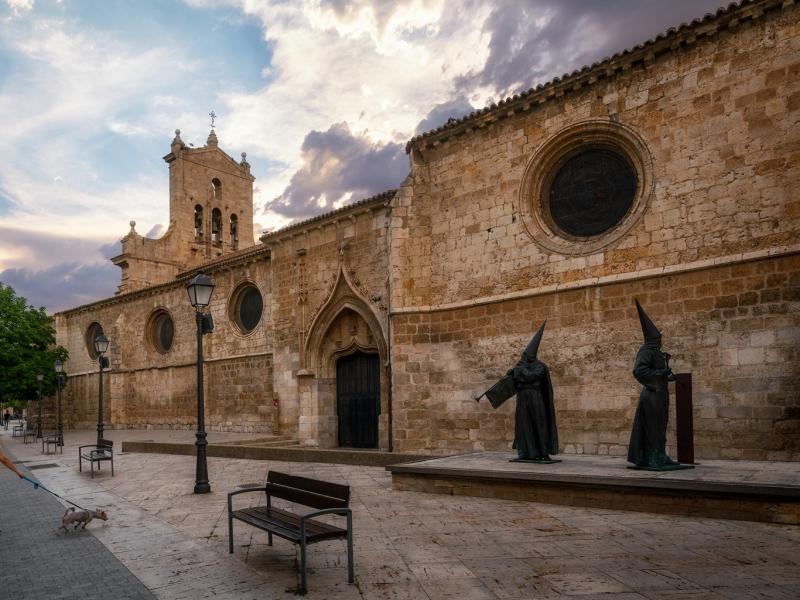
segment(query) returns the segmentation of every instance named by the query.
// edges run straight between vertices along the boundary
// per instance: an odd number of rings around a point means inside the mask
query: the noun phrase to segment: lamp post
[[[63,373],[63,363],[59,358],[54,363],[54,369],[56,373],[57,393],[57,398],[58,440],[59,446],[63,447],[63,426],[61,400],[61,389]]]
[[[36,377],[38,384],[38,389],[37,393],[38,397],[38,407],[37,426],[36,439],[39,439],[43,437],[42,432],[42,402],[41,385],[43,378],[43,374],[39,372]]]
[[[108,349],[110,343],[107,337],[102,333],[95,337],[94,344],[95,351],[98,355],[99,371],[99,395],[98,414],[97,437],[98,446],[103,438],[104,429],[103,420],[103,369],[108,366],[107,359],[103,356]]]
[[[203,314],[204,308],[209,305],[214,286],[210,278],[200,272],[188,283],[186,287],[190,302],[196,312],[197,338],[197,393],[198,427],[196,435],[196,480],[194,488],[194,494],[207,493],[211,492],[208,478],[206,449],[207,445],[204,424],[203,357],[203,345],[202,336],[206,333],[210,333],[213,329],[213,322],[210,315]]]

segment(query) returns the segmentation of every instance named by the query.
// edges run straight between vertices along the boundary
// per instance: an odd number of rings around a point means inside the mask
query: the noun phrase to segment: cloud
[[[146,233],[144,237],[151,239],[156,239],[161,237],[166,230],[162,224],[156,224]]]
[[[17,16],[28,12],[32,10],[34,5],[34,0],[6,0],[6,3],[9,7],[14,15]]]
[[[589,2],[582,0],[538,0],[497,3],[482,28],[490,37],[488,59],[480,68],[457,79],[457,89],[475,99],[489,96],[504,97],[592,63],[644,41],[667,29],[716,9],[720,0],[673,0],[669,2],[616,0]]]
[[[367,138],[353,134],[347,124],[343,122],[334,124],[327,131],[312,131],[306,137],[302,146],[302,167],[293,175],[289,184],[283,192],[266,206],[266,210],[291,218],[304,218],[337,208],[351,201],[365,198],[399,185],[408,172],[408,161],[402,144],[390,142],[384,144],[374,143]]]
[[[460,97],[453,100],[438,104],[431,109],[423,120],[417,126],[415,130],[415,135],[437,128],[444,124],[450,119],[457,119],[466,115],[475,110],[465,97]]]
[[[112,263],[84,264],[76,262],[64,262],[39,271],[26,268],[11,268],[0,272],[0,282],[13,288],[17,294],[26,298],[31,306],[44,306],[50,314],[58,311],[92,302],[113,295],[119,282],[119,271]]]
[[[252,2],[248,0],[229,0],[231,4],[260,21],[265,41],[273,53],[263,87],[251,92],[233,91],[222,95],[226,108],[225,135],[236,146],[246,148],[249,156],[268,157],[274,163],[266,178],[260,177],[261,201],[268,204],[283,192],[296,172],[305,165],[302,147],[310,131],[324,131],[333,123],[346,123],[353,134],[380,145],[403,144],[433,105],[452,100],[454,77],[479,69],[489,55],[486,49],[488,38],[480,29],[489,9],[469,2],[470,10],[449,11],[443,1],[355,2]]]
[[[44,306],[51,312],[82,304],[113,295],[120,281],[120,271],[107,259],[120,253],[121,249],[119,241],[102,244],[95,240],[38,233],[0,226],[0,282],[13,287],[17,293],[27,298],[33,306]]]
[[[102,240],[37,232],[0,225],[0,270],[21,264],[34,270],[40,270],[57,262],[70,262],[91,263],[104,262],[117,242],[103,244]]]

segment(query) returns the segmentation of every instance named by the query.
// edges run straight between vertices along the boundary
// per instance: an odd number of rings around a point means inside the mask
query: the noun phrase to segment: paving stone
[[[332,600],[371,599],[435,600],[439,598],[563,600],[569,598],[616,600],[717,600],[727,598],[799,598],[800,586],[796,568],[800,558],[800,527],[570,507],[472,497],[459,497],[392,491],[389,473],[380,468],[345,465],[209,459],[212,494],[193,495],[194,457],[126,453],[115,460],[116,477],[105,472],[93,480],[77,471],[76,445],[91,440],[92,432],[69,432],[63,457],[42,457],[37,449],[0,436],[23,460],[56,462],[58,467],[35,471],[44,483],[63,496],[108,509],[111,519],[105,525],[90,524],[93,541],[100,543],[123,565],[158,599],[282,597],[298,588],[297,547],[279,538],[270,548],[265,533],[238,523],[235,528],[235,555],[227,554],[226,494],[243,482],[262,480],[268,468],[351,484],[355,529],[356,585],[347,584],[344,544],[335,540],[309,546],[309,598]],[[2,592],[24,600],[26,590],[12,580]],[[101,565],[92,564],[83,581],[105,576]],[[110,431],[115,441],[142,434],[129,431]],[[243,505],[260,503],[262,495],[239,495]],[[33,547],[31,561],[46,559],[46,548]],[[59,598],[63,590],[54,585],[47,588],[45,597]],[[148,431],[149,438],[168,439],[171,432]],[[132,597],[130,587],[114,597]],[[49,515],[45,527],[55,529]]]

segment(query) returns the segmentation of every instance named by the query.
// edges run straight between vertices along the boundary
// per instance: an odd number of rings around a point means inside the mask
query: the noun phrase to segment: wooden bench
[[[113,441],[100,439],[97,444],[91,445],[84,445],[79,447],[79,471],[82,471],[82,460],[86,460],[90,462],[92,479],[94,475],[94,464],[98,463],[98,470],[100,470],[100,466],[103,461],[110,461],[112,476],[114,475],[113,448]],[[94,448],[94,450],[83,450],[87,448]]]
[[[233,553],[233,519],[238,520],[268,532],[268,542],[271,547],[273,534],[300,545],[300,593],[306,593],[306,548],[309,544],[331,539],[346,538],[348,561],[348,583],[354,583],[352,524],[352,513],[349,504],[350,490],[348,486],[272,471],[268,471],[266,486],[239,490],[228,494],[229,553]],[[265,492],[267,505],[233,511],[233,496],[250,492]],[[271,502],[274,497],[318,510],[299,514],[273,507]],[[325,514],[334,514],[347,517],[346,530],[312,518]]]

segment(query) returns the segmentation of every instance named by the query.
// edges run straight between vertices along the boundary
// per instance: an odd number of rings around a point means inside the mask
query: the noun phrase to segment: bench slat
[[[299,530],[299,516],[293,513],[272,507],[260,506],[234,511],[232,517],[256,527],[297,543],[300,539]],[[330,539],[347,537],[346,530],[310,518],[306,523],[306,539],[308,543]]]
[[[280,498],[291,502],[318,509],[335,508],[345,508],[349,505],[347,500],[310,492],[304,490],[271,483],[267,483],[267,492],[270,496]]]
[[[267,479],[267,484],[272,483],[283,486],[294,488],[315,494],[337,499],[344,502],[346,506],[350,496],[350,489],[348,485],[339,484],[298,476],[290,475],[285,473],[274,471],[269,471]],[[338,507],[341,505],[331,506],[332,507]]]

